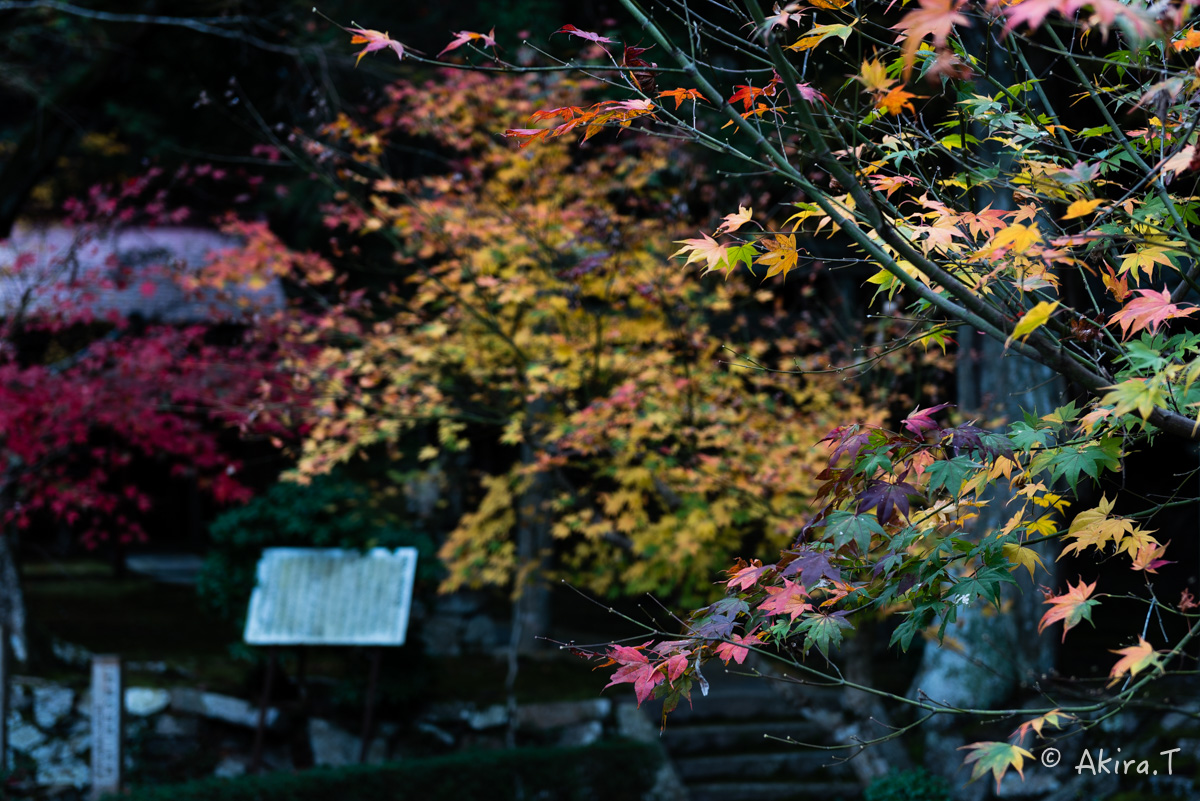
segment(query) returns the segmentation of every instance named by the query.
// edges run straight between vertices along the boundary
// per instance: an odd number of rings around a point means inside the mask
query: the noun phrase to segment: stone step
[[[861,788],[856,782],[820,782],[802,781],[780,782],[744,781],[701,783],[688,787],[690,801],[853,801],[861,797]]]
[[[836,762],[836,753],[795,748],[785,752],[713,754],[672,758],[673,763],[680,778],[689,786],[703,782],[736,779],[786,781],[795,779],[813,777],[819,774],[823,778],[839,778],[849,775],[850,771],[845,764]]]
[[[661,742],[671,755],[681,757],[698,754],[758,751],[767,752],[796,749],[794,744],[779,741],[787,739],[802,743],[825,743],[829,732],[819,724],[799,719],[771,721],[754,720],[742,722],[686,723],[669,718],[666,729],[661,736]]]
[[[776,693],[737,688],[710,692],[709,697],[702,697],[693,689],[691,705],[684,701],[668,715],[667,722],[668,729],[674,724],[724,720],[789,719],[795,717],[798,711]],[[642,705],[652,717],[661,718],[661,701]]]

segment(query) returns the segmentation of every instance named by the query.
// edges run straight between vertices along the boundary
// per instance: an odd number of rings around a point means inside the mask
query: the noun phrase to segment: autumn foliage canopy
[[[604,534],[651,540],[662,521],[643,513],[646,489],[662,494],[675,479],[706,498],[705,521],[720,530],[722,498],[737,498],[737,479],[704,489],[706,468],[724,458],[818,462],[812,479],[785,491],[810,511],[782,526],[788,541],[776,556],[739,559],[726,573],[724,597],[691,613],[682,632],[607,650],[613,684],[632,683],[638,699],[665,698],[667,711],[703,684],[702,667],[708,660],[742,663],[750,649],[794,648],[793,666],[812,677],[830,676],[808,652],[832,659],[846,636],[869,620],[890,619],[891,642],[905,649],[920,635],[940,639],[965,606],[1001,606],[1017,571],[1062,585],[1048,590],[1038,631],[1062,640],[1083,622],[1104,626],[1105,580],[1055,579],[1042,554],[1107,561],[1145,579],[1132,598],[1180,624],[1182,635],[1155,642],[1151,631],[1112,631],[1114,650],[1106,700],[1081,706],[1049,705],[1016,729],[1010,740],[972,743],[966,758],[977,776],[1021,769],[1030,735],[1080,726],[1128,700],[1177,667],[1196,629],[1192,597],[1162,599],[1153,591],[1157,574],[1170,566],[1167,539],[1154,529],[1155,502],[1120,515],[1107,497],[1086,504],[1092,484],[1120,471],[1127,455],[1162,437],[1200,437],[1200,336],[1187,330],[1200,277],[1194,101],[1198,88],[1192,3],[1073,1],[851,3],[839,0],[694,8],[685,3],[650,11],[634,0],[621,2],[644,42],[563,25],[567,55],[558,67],[601,77],[579,98],[574,84],[527,92],[499,125],[528,170],[542,164],[569,179],[610,148],[639,149],[651,159],[662,139],[686,141],[791,187],[783,212],[733,203],[719,224],[693,235],[641,234],[624,238],[648,285],[723,296],[722,282],[679,285],[680,266],[699,264],[703,272],[795,280],[819,261],[813,247],[828,238],[871,266],[877,306],[912,323],[899,345],[946,350],[968,328],[1002,345],[1005,355],[1045,365],[1073,394],[1060,404],[992,425],[961,418],[943,403],[884,420],[843,416],[815,448],[778,449],[796,422],[727,415],[739,390],[746,403],[761,395],[720,375],[682,375],[677,382],[611,373],[617,392],[582,405],[537,434],[535,465],[498,481],[446,550],[451,559],[467,556],[483,529],[507,510],[522,476],[568,456],[616,455],[625,474],[604,498],[604,519],[564,506],[555,534],[581,534],[597,563],[608,562]],[[694,432],[712,444],[689,464],[662,464],[649,447],[634,462],[612,450],[614,440],[657,442],[644,411],[679,392],[686,387]],[[481,75],[522,70],[504,59],[504,33],[461,33],[439,54]],[[537,275],[516,257],[481,250],[464,291],[481,297]],[[607,370],[619,370],[622,353],[643,369],[679,334],[643,335],[644,354],[611,337],[636,330],[627,323],[598,333]],[[677,554],[718,553],[722,536],[680,541]],[[369,221],[412,231],[412,222],[377,202]],[[990,504],[1004,504],[1004,523],[982,530],[971,523]],[[526,404],[511,437],[529,439],[540,414]],[[536,199],[517,193],[506,199],[511,214],[537,214]],[[532,288],[506,308],[551,311]],[[584,297],[598,289],[582,266],[568,279]],[[682,318],[676,323],[701,349],[705,330]],[[579,194],[580,212],[605,208],[602,199]],[[760,435],[770,447],[754,455],[737,452]],[[653,250],[670,237],[678,267]],[[929,714],[951,713],[931,700],[911,702]],[[815,392],[822,378],[807,371],[803,392]],[[632,190],[646,186],[643,172],[625,178]],[[641,432],[614,433],[635,417]],[[560,148],[564,139],[582,144],[573,156]],[[441,283],[423,282],[425,294],[439,294]]]

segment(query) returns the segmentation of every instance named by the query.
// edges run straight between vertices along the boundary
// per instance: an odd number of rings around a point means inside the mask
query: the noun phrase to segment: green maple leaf
[[[930,477],[926,489],[930,494],[943,487],[954,496],[958,495],[962,485],[966,478],[977,470],[982,469],[983,465],[965,456],[959,456],[952,459],[939,461],[926,468],[925,473]]]
[[[803,648],[805,655],[814,644],[822,655],[828,660],[830,648],[836,648],[840,646],[843,640],[842,629],[853,629],[852,623],[844,619],[847,611],[839,611],[834,613],[816,615],[806,618],[796,630],[796,634],[805,633]]]
[[[958,750],[966,750],[970,752],[964,760],[964,764],[975,763],[972,772],[972,781],[979,778],[990,771],[995,778],[998,789],[1002,778],[1010,766],[1023,777],[1023,761],[1027,758],[1032,760],[1033,756],[1030,752],[1018,746],[1003,742],[982,741],[963,746]]]
[[[877,535],[881,537],[886,533],[875,515],[867,514],[855,514],[841,509],[830,514],[825,527],[826,535],[830,537],[835,548],[839,548],[852,541],[856,543],[861,554],[869,553],[871,538]]]
[[[1053,479],[1065,478],[1074,492],[1080,475],[1085,474],[1097,480],[1103,470],[1119,470],[1120,464],[1119,442],[1114,438],[1108,437],[1098,442],[1060,447],[1039,453],[1030,464],[1030,471],[1033,475],[1048,468]]]

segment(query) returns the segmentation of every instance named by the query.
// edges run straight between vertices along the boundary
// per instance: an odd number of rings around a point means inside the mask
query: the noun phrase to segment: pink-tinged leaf
[[[751,221],[753,210],[749,208],[739,205],[738,212],[725,215],[721,224],[717,229],[715,233],[719,235],[723,233],[733,233],[740,229],[743,225]]]
[[[640,646],[633,647],[629,646],[614,646],[609,652],[608,657],[615,662],[623,664],[642,663],[648,663],[648,659],[642,650],[651,643],[648,642]]]
[[[1152,542],[1140,544],[1136,553],[1131,554],[1132,562],[1132,569],[1136,571],[1144,571],[1148,573],[1156,573],[1158,568],[1174,563],[1173,561],[1162,558],[1169,543],[1162,545]]]
[[[1067,19],[1071,19],[1081,10],[1090,7],[1092,13],[1081,17],[1084,27],[1098,25],[1105,36],[1110,28],[1120,20],[1126,32],[1135,38],[1146,39],[1155,35],[1157,27],[1153,16],[1144,9],[1131,5],[1127,6],[1118,0],[1020,0],[1004,7],[1003,12],[1008,18],[1005,29],[1005,34],[1024,22],[1031,31],[1036,30],[1050,13],[1057,12]]]
[[[891,27],[901,32],[897,41],[903,40],[904,76],[906,81],[911,73],[917,50],[925,36],[932,36],[935,48],[939,50],[945,48],[947,40],[955,25],[970,26],[970,20],[959,12],[966,0],[919,0],[919,8],[912,10]]]
[[[706,263],[706,274],[719,268],[722,264],[726,264],[728,257],[727,246],[721,244],[706,234],[702,234],[702,239],[679,240],[674,243],[685,245],[673,254],[672,258],[682,255],[689,254],[685,266],[694,262],[702,261]]]
[[[932,415],[939,411],[952,405],[948,403],[943,403],[921,410],[915,410],[902,422],[902,426],[916,436],[921,436],[927,431],[940,429],[940,425],[932,419]]]
[[[1141,296],[1130,301],[1109,319],[1109,325],[1119,324],[1122,330],[1122,338],[1127,339],[1129,335],[1141,330],[1149,329],[1151,333],[1156,333],[1158,329],[1166,320],[1189,316],[1197,312],[1197,307],[1182,309],[1179,305],[1172,303],[1169,289],[1165,287],[1160,293],[1149,289],[1133,290]]]
[[[472,41],[480,41],[484,47],[496,48],[496,42],[494,36],[495,29],[494,28],[487,34],[482,34],[470,31],[452,32],[455,37],[450,43],[437,54],[439,58],[446,53],[456,49]]]
[[[733,589],[748,590],[756,584],[763,574],[774,569],[775,564],[763,565],[756,560],[755,562],[740,569],[727,581],[727,587]]]
[[[794,86],[801,99],[812,105],[824,104],[828,104],[828,98],[824,93],[814,88],[809,83],[798,83]]]
[[[715,648],[715,655],[727,665],[731,659],[738,664],[743,664],[749,653],[749,646],[760,644],[761,640],[758,634],[752,633],[747,635],[731,635],[728,642],[723,642]]]
[[[571,24],[567,24],[552,34],[564,33],[593,42],[597,44],[616,44],[614,40],[602,36],[596,33],[582,30]]]
[[[1161,667],[1163,660],[1163,655],[1155,651],[1152,645],[1139,635],[1139,645],[1119,649],[1111,652],[1121,655],[1121,659],[1111,669],[1109,687],[1115,685],[1127,673],[1131,679],[1143,670],[1150,667]]]
[[[811,611],[813,607],[808,601],[808,596],[804,586],[784,578],[784,587],[767,587],[768,598],[759,605],[758,609],[770,615],[779,615],[788,614],[793,621],[806,611]]]
[[[353,34],[351,44],[366,44],[365,48],[359,52],[355,67],[367,53],[389,48],[395,51],[401,61],[405,54],[405,48],[403,44],[390,38],[388,34],[372,30],[352,27],[345,30]]]

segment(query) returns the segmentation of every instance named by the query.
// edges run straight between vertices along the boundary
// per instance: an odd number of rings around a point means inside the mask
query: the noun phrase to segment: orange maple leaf
[[[690,89],[676,88],[676,89],[659,92],[658,98],[669,97],[673,98],[676,103],[676,110],[678,110],[684,101],[690,99],[694,101],[708,102],[698,89]]]
[[[890,89],[885,93],[878,94],[875,99],[875,107],[884,111],[893,116],[897,116],[906,108],[915,114],[915,109],[910,100],[919,97],[913,93],[905,91],[902,87],[898,86]]]
[[[1079,583],[1073,587],[1068,584],[1069,591],[1060,596],[1046,598],[1045,603],[1053,606],[1043,616],[1038,627],[1039,634],[1047,627],[1060,620],[1064,621],[1063,641],[1067,632],[1081,621],[1085,619],[1091,622],[1091,610],[1099,601],[1089,598],[1097,584],[1087,584],[1080,579]]]
[[[1169,289],[1165,287],[1160,293],[1150,289],[1137,289],[1133,291],[1142,296],[1130,301],[1119,311],[1110,318],[1108,325],[1119,324],[1122,330],[1122,339],[1127,339],[1131,334],[1148,328],[1151,333],[1156,333],[1161,324],[1170,319],[1189,316],[1198,311],[1197,307],[1181,309],[1179,305],[1172,303]]]
[[[1128,286],[1128,278],[1125,273],[1118,277],[1111,266],[1106,261],[1104,265],[1106,272],[1101,278],[1105,286],[1118,302],[1122,302],[1128,297],[1131,292]]]
[[[1022,723],[1012,734],[1009,738],[1017,745],[1021,745],[1031,732],[1036,733],[1039,738],[1043,736],[1043,728],[1048,724],[1056,728],[1061,729],[1064,723],[1078,719],[1073,715],[1061,712],[1056,708],[1042,715]]]

